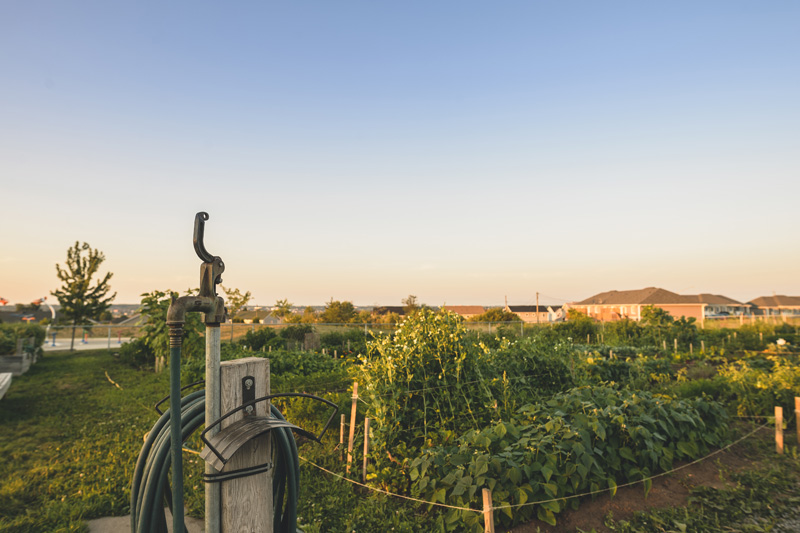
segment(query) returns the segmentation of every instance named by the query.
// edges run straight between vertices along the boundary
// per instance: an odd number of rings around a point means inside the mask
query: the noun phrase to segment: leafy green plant
[[[144,345],[149,349],[155,359],[163,357],[165,361],[169,353],[169,344],[168,327],[166,323],[167,312],[172,299],[178,297],[178,293],[170,290],[165,291],[155,290],[149,293],[143,293],[140,310],[146,321],[142,329]],[[203,317],[200,313],[186,313],[183,337],[182,354],[190,358],[201,357],[204,352],[204,342],[202,334],[204,330]],[[188,295],[192,291],[187,291]]]
[[[0,355],[12,354],[16,353],[17,343],[20,338],[24,341],[23,348],[27,352],[32,354],[40,352],[45,340],[45,329],[37,324],[21,323],[19,324],[0,324]],[[33,339],[33,343],[28,343],[28,339]]]
[[[737,413],[742,416],[772,416],[774,406],[782,406],[787,413],[794,409],[794,396],[800,396],[800,361],[797,356],[777,356],[769,356],[738,360],[725,364],[718,368],[719,375],[727,384],[734,396]]]
[[[524,406],[513,420],[497,422],[481,429],[470,431],[457,439],[454,445],[427,448],[407,465],[412,494],[426,500],[461,507],[478,508],[480,491],[484,486],[492,490],[493,506],[500,507],[499,522],[507,526],[534,516],[555,526],[555,515],[568,506],[577,506],[577,499],[564,499],[569,496],[606,489],[614,493],[619,483],[642,480],[646,492],[650,487],[649,476],[672,467],[674,461],[699,457],[726,440],[727,416],[721,405],[703,398],[684,400],[608,387],[597,386],[576,388],[557,395],[550,401]],[[438,521],[440,531],[461,530],[480,531],[482,527],[475,512],[451,509]],[[529,502],[543,502],[535,505],[523,506]]]

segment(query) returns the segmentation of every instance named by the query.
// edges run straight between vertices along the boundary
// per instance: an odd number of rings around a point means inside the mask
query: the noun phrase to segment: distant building
[[[694,318],[702,323],[707,318],[750,315],[751,306],[721,295],[706,294],[694,295],[682,295],[660,288],[650,287],[645,289],[621,291],[607,291],[570,305],[577,310],[600,321],[612,321],[624,319],[640,320],[642,309],[647,306],[658,307],[668,312],[675,318]]]
[[[562,306],[524,305],[505,305],[504,311],[516,314],[524,323],[545,323],[554,322],[562,319],[563,315]]]
[[[244,323],[249,324],[255,323],[270,324],[276,324],[280,323],[280,319],[272,315],[270,310],[266,309],[258,309],[256,310],[250,310],[239,312],[236,317],[242,319]]]
[[[455,313],[466,319],[483,314],[487,310],[482,306],[471,305],[459,306],[454,306],[444,305],[442,309]]]
[[[772,295],[774,296],[763,296],[750,301],[749,304],[753,306],[753,313],[760,316],[776,316],[793,317],[800,316],[800,296]]]

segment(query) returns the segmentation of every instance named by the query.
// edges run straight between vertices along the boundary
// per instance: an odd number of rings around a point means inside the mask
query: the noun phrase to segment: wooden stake
[[[776,405],[775,410],[775,430],[776,452],[779,454],[783,454],[784,450],[783,433],[783,414],[782,407]]]
[[[495,533],[493,518],[492,497],[491,492],[488,488],[483,488],[482,492],[483,498],[483,514],[485,529],[485,533]]]
[[[704,353],[705,353],[705,345],[704,340],[701,340],[701,352]]]
[[[677,352],[678,348],[678,343],[677,338],[674,338],[674,351]]]
[[[352,405],[351,409],[350,426],[349,439],[347,455],[347,462],[346,471],[349,475],[352,459],[352,454],[354,443],[356,420],[356,413],[358,397],[357,389],[358,385],[355,381],[353,385]]]
[[[798,446],[800,447],[800,397],[795,397],[795,410],[796,420],[797,442]]]
[[[362,483],[366,483],[367,475],[368,449],[369,451],[369,432],[370,418],[365,418],[364,435],[363,463],[362,478]]]
[[[346,415],[341,413],[340,420],[340,435],[339,442],[340,458],[343,460],[345,456],[344,453],[344,438],[346,422]]]
[[[690,343],[689,348],[690,346],[690,354],[693,354],[693,343]]]

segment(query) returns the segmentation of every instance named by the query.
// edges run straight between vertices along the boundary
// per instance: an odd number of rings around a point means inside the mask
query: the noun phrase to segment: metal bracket
[[[304,393],[278,393],[253,399],[230,411],[217,420],[207,425],[200,436],[205,445],[201,453],[203,459],[220,471],[237,450],[246,442],[273,429],[286,428],[319,443],[338,412],[338,406],[334,403],[319,397]],[[314,434],[287,421],[271,417],[247,416],[220,431],[210,438],[205,437],[210,429],[220,424],[224,420],[260,402],[280,397],[297,397],[308,398],[322,402],[334,410],[319,435]]]
[[[255,416],[255,407],[253,404],[253,400],[255,400],[255,380],[253,376],[246,376],[241,379],[242,389],[242,405],[246,405],[244,412],[244,416]]]

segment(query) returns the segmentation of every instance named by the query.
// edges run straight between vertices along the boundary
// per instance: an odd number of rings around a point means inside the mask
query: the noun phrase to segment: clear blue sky
[[[409,293],[430,304],[534,303],[537,290],[545,303],[582,299],[600,291],[658,286],[682,293],[714,292],[742,300],[773,293],[800,294],[797,209],[800,181],[800,3],[793,1],[554,2],[550,1],[442,2],[74,2],[29,0],[0,3],[0,165],[2,220],[0,297],[26,303],[58,287],[54,266],[77,239],[104,251],[119,303],[136,303],[143,291],[197,287],[199,263],[190,244],[194,212],[207,210],[206,246],[226,261],[225,284],[251,291],[261,305],[284,297],[297,304],[320,304],[332,298],[363,304],[397,305]]]

